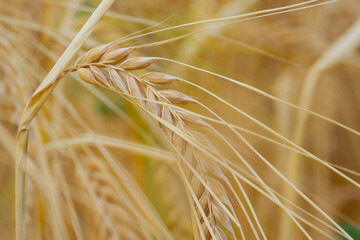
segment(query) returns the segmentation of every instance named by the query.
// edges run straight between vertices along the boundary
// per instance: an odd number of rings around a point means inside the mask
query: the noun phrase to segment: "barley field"
[[[258,240],[347,239],[360,240],[360,0],[77,0],[0,0],[0,239],[33,240],[191,240],[233,240],[237,239]]]

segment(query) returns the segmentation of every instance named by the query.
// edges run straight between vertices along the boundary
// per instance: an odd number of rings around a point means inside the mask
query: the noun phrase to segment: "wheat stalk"
[[[338,40],[332,45],[328,49],[315,63],[309,71],[302,87],[299,99],[299,103],[298,105],[306,109],[310,109],[312,104],[312,100],[315,93],[316,87],[320,80],[320,77],[322,73],[355,51],[355,49],[359,46],[360,32],[360,19],[357,19],[352,25],[344,34],[340,36]],[[299,112],[296,119],[297,124],[294,132],[292,141],[297,145],[301,145],[303,140],[307,121],[310,115],[305,112]],[[300,155],[292,151],[289,157],[290,160],[285,170],[289,173],[289,177],[296,185],[299,181],[300,183],[298,170],[301,163],[300,159]],[[287,239],[291,234],[291,224],[285,216],[282,216],[280,225],[281,233],[280,239]],[[285,185],[284,190],[286,198],[293,202],[296,202],[296,193],[287,187]]]
[[[26,239],[25,228],[25,191],[26,169],[27,150],[29,134],[29,125],[33,119],[55,87],[57,83],[64,73],[64,69],[68,66],[78,51],[93,30],[96,25],[115,0],[103,0],[81,29],[57,62],[45,78],[26,105],[20,120],[16,143],[15,192],[16,197],[15,202],[16,239],[21,240]]]

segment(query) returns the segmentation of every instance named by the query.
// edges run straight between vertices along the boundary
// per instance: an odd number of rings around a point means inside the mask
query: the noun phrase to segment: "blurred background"
[[[117,215],[127,215],[121,212],[133,207],[139,212],[140,222],[147,218],[146,211],[155,212],[176,239],[193,239],[190,211],[185,190],[176,170],[168,160],[154,157],[130,146],[168,151],[161,143],[161,136],[148,122],[145,116],[130,103],[111,92],[81,82],[75,74],[68,74],[59,84],[31,125],[27,186],[27,239],[80,239],[110,239],[102,215],[108,215],[111,222],[119,222],[120,230],[134,235],[122,239],[149,239],[135,233],[137,227],[130,223],[138,218],[117,219]],[[322,6],[232,23],[205,31],[162,45],[144,48],[133,54],[137,56],[152,56],[172,59],[217,73],[261,90],[286,101],[311,110],[343,124],[356,131],[360,131],[360,0],[339,0]],[[14,239],[14,160],[16,133],[19,119],[26,102],[87,19],[100,2],[96,0],[73,0],[69,1],[49,0],[0,0],[0,239]],[[355,181],[360,182],[360,136],[355,133],[313,116],[220,78],[173,63],[160,62],[153,65],[152,69],[174,75],[203,86],[326,162],[331,164]],[[296,152],[289,144],[271,134],[243,115],[193,86],[176,82],[174,88],[196,98],[229,122],[261,136],[242,132],[248,141],[271,163],[292,181],[320,207],[356,239],[360,239],[360,189],[322,165]],[[185,23],[232,16],[250,12],[296,4],[299,0],[116,0],[109,12],[100,22],[81,51],[142,31],[148,32]],[[269,239],[307,239],[283,215],[282,210],[244,182],[244,187],[258,215],[260,221]],[[322,216],[292,192],[284,182],[277,176],[225,127],[214,124],[215,128],[231,139],[246,159],[258,172],[267,184],[306,211],[323,220]],[[221,24],[225,22],[212,22],[159,32],[124,42],[123,46],[152,43]],[[109,192],[128,204],[119,206],[114,199],[115,210],[109,215],[98,210],[93,195]],[[229,159],[235,159],[225,145],[205,129],[198,130],[208,136]],[[336,239],[341,237],[307,214],[299,212],[308,221]],[[246,219],[239,219],[248,239],[253,239]],[[325,235],[306,226],[314,239],[329,239]],[[189,106],[189,110],[211,116],[198,106]],[[95,177],[100,173],[108,177],[100,180]],[[264,137],[276,140],[275,144]],[[286,203],[290,210],[295,208]],[[95,186],[92,191],[88,186]]]

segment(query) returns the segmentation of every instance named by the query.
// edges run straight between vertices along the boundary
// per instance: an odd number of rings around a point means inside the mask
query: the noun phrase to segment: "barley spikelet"
[[[74,67],[77,71],[79,77],[89,83],[95,84],[127,95],[130,100],[140,107],[160,118],[178,129],[189,138],[199,138],[200,134],[189,129],[189,124],[194,124],[202,126],[209,126],[203,120],[196,116],[175,108],[173,104],[196,104],[196,100],[186,94],[170,89],[157,90],[156,85],[164,85],[181,79],[164,73],[152,72],[139,76],[132,71],[146,68],[154,62],[157,58],[147,57],[138,57],[125,60],[124,52],[129,53],[133,50],[130,48],[116,48],[107,51],[112,52],[100,57],[96,57],[97,60],[92,62],[79,60],[78,65]],[[193,214],[198,215],[198,222],[199,230],[206,239],[235,239],[235,234],[228,213],[234,211],[232,207],[223,184],[215,178],[224,179],[226,178],[218,166],[213,162],[204,165],[204,160],[198,157],[202,154],[182,137],[172,130],[159,122],[160,127],[168,138],[171,146],[176,148],[179,155],[180,166],[186,173],[186,180],[190,183],[192,190],[195,194],[197,199],[193,199],[192,204],[196,205],[195,202],[200,202],[200,206],[196,206],[199,211]],[[201,136],[203,142],[209,147],[210,143]],[[108,64],[112,59],[120,65]],[[191,171],[185,161],[192,167]],[[92,55],[96,49],[90,50]],[[215,193],[217,199],[213,198]],[[209,189],[214,193],[212,195]],[[199,177],[204,181],[200,181]]]
[[[234,231],[229,217],[224,207],[227,207],[234,215],[234,210],[231,203],[225,188],[227,178],[217,164],[208,161],[205,155],[198,150],[194,148],[187,142],[180,139],[183,153],[187,162],[181,162],[181,164],[186,176],[192,187],[200,204],[201,208],[205,215],[201,214],[200,209],[198,209],[198,214],[204,235],[205,239],[212,239],[216,236],[216,239],[236,239]],[[216,151],[213,145],[201,134],[197,132],[183,129],[189,135],[196,139],[207,147]],[[195,171],[194,171],[184,165],[190,164]],[[213,232],[214,233],[210,233],[209,224]],[[174,142],[177,142],[176,138],[174,138]],[[213,194],[210,193],[209,189],[211,190]],[[205,183],[208,188],[203,185]],[[214,194],[217,198],[215,200]]]
[[[107,169],[106,165],[97,159],[89,162],[86,167],[88,178],[91,186],[94,190],[96,196],[99,200],[101,207],[111,222],[117,235],[118,235],[119,239],[146,239],[145,234],[142,229],[142,228],[135,224],[140,222],[136,216],[122,202],[114,187],[110,178],[110,173]],[[98,218],[98,239],[117,239],[109,228],[104,222],[103,218]]]

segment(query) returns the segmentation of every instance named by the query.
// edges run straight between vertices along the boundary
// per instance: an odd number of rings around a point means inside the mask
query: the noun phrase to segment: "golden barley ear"
[[[93,192],[100,204],[98,205],[109,220],[110,226],[104,221],[103,217],[99,216],[98,219],[99,233],[100,231],[99,239],[145,239],[147,234],[142,227],[138,226],[141,221],[135,213],[124,202],[124,201],[117,192],[114,187],[114,182],[108,169],[101,159],[93,158],[95,159],[89,159],[86,163],[86,173]]]
[[[156,85],[164,85],[180,80],[179,78],[168,74],[157,72],[149,72],[141,76],[137,75],[134,70],[144,69],[151,65],[156,59],[152,57],[138,57],[125,60],[130,53],[123,57],[124,50],[121,51],[109,49],[103,56],[98,56],[96,61],[92,62],[81,63],[73,68],[77,70],[79,76],[85,81],[111,90],[124,96],[155,119],[158,123],[168,140],[169,148],[176,148],[174,155],[179,159],[179,165],[186,173],[184,181],[189,183],[190,191],[194,193],[195,198],[190,197],[190,203],[198,209],[192,214],[196,214],[198,219],[199,232],[207,239],[235,239],[235,233],[230,218],[238,223],[235,215],[234,210],[223,185],[210,175],[226,178],[215,162],[204,164],[203,159],[198,158],[199,152],[186,138],[193,138],[197,134],[188,128],[193,124],[205,127],[210,126],[200,118],[190,113],[179,109],[174,104],[198,104],[195,99],[183,93],[170,88],[158,90]],[[121,61],[110,61],[117,52],[121,52]],[[183,135],[179,135],[179,130]],[[214,165],[210,167],[206,165]],[[110,57],[110,52],[113,52]]]

